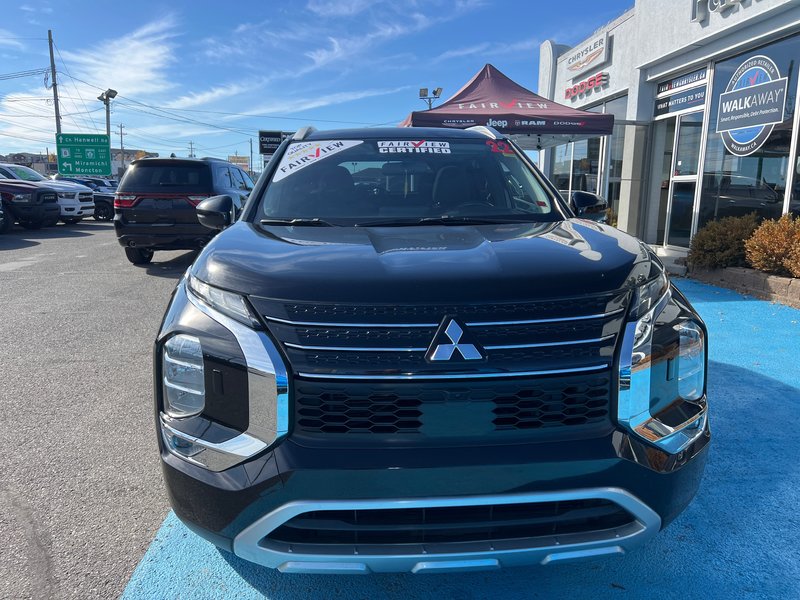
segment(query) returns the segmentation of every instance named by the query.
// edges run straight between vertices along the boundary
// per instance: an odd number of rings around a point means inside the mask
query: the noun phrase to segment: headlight
[[[58,192],[57,195],[59,199],[74,199],[75,195],[75,193],[69,192]]]
[[[187,286],[188,290],[213,308],[234,319],[242,323],[251,327],[257,327],[259,323],[257,319],[253,316],[244,297],[238,294],[212,286],[200,280],[196,277],[190,274],[187,279]]]
[[[200,414],[203,410],[205,405],[205,383],[202,347],[198,338],[180,333],[168,339],[164,345],[162,360],[162,365],[164,400],[164,409],[167,415],[173,418],[184,418]]]
[[[11,196],[11,202],[19,204],[29,204],[33,202],[33,193],[26,193],[24,194],[15,194]]]
[[[672,454],[682,451],[703,433],[706,421],[705,382],[706,360],[706,343],[704,330],[688,307],[673,300],[666,275],[662,274],[635,290],[623,339],[619,371],[618,420],[633,433]]]

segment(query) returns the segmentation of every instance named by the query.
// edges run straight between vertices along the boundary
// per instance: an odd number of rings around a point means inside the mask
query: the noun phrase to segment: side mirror
[[[235,218],[235,208],[233,200],[229,195],[219,195],[205,199],[197,205],[196,211],[199,222],[204,226],[210,229],[218,230],[222,230],[231,225]]]
[[[584,191],[572,191],[571,204],[577,216],[595,220],[602,221],[605,217],[605,212],[608,207],[608,202],[603,198],[596,194]]]

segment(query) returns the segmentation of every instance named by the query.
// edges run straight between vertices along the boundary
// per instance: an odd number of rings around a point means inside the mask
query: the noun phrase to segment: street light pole
[[[433,90],[433,94],[431,95],[428,94],[428,88],[419,88],[419,98],[424,101],[427,102],[429,111],[432,107],[432,103],[434,99],[439,99],[443,90],[441,87],[438,87]]]
[[[110,88],[104,92],[99,95],[97,99],[104,103],[105,107],[106,119],[106,132],[110,142],[110,132],[111,128],[110,121],[110,100],[117,96],[117,91]]]

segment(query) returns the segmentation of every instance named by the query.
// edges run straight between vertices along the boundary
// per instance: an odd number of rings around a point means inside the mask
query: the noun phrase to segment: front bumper
[[[370,449],[304,448],[289,438],[270,453],[217,474],[181,460],[162,447],[161,456],[165,482],[175,514],[195,533],[247,560],[284,571],[354,573],[483,569],[553,562],[627,552],[647,540],[684,510],[698,490],[707,455],[708,431],[679,459],[644,445],[619,430],[601,439],[557,443],[469,448]],[[300,512],[329,509],[355,510],[373,507],[405,509],[414,506],[469,506],[489,502],[501,503],[566,500],[572,498],[605,498],[622,506],[636,518],[634,525],[603,531],[584,532],[580,535],[539,537],[518,548],[489,547],[447,551],[395,551],[352,548],[314,552],[289,552],[265,542],[268,534]]]
[[[15,221],[22,222],[44,222],[55,217],[59,214],[59,210],[58,206],[54,204],[32,205],[24,205],[16,204],[12,205],[6,204],[5,209]]]
[[[87,218],[93,216],[95,207],[94,203],[81,203],[60,199],[59,198],[60,218]]]
[[[332,573],[409,572],[486,569],[527,564],[542,564],[625,552],[644,542],[671,521],[691,502],[699,487],[706,459],[710,433],[706,422],[703,433],[678,454],[670,454],[644,442],[617,425],[588,438],[450,447],[423,445],[340,445],[309,441],[290,432],[275,447],[231,467],[216,471],[183,460],[167,449],[160,435],[159,439],[164,479],[175,514],[192,530],[217,545],[245,559],[282,571]],[[622,525],[525,538],[514,545],[499,543],[378,545],[350,544],[285,546],[274,542],[270,535],[297,516],[327,510],[354,511],[452,508],[457,511],[478,506],[568,502],[576,499],[609,501],[633,517]],[[246,370],[248,345],[234,339],[223,318],[197,308],[180,283],[163,324],[160,339],[177,331],[193,334],[204,332],[209,343],[243,347],[244,355],[229,359]],[[162,408],[157,398],[155,416],[159,428]],[[157,352],[156,357],[156,390],[160,385]],[[228,398],[226,419],[233,408]],[[246,418],[238,430],[246,431]]]

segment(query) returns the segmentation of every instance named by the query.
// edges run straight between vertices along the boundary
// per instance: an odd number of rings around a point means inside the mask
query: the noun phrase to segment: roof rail
[[[306,126],[301,128],[293,135],[292,140],[295,141],[301,141],[307,138],[307,137],[318,130],[312,126]]]
[[[466,129],[468,131],[473,131],[494,139],[504,138],[505,136],[494,128],[489,126],[477,125],[478,126],[473,126]]]

